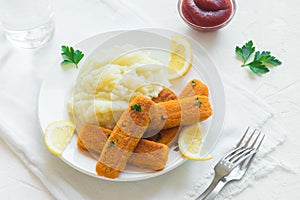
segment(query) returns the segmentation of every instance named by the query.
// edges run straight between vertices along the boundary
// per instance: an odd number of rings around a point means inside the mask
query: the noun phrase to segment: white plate
[[[193,65],[189,71],[182,79],[172,82],[172,89],[178,92],[182,90],[186,82],[193,78],[199,79],[208,85],[210,92],[210,99],[214,112],[212,117],[201,124],[203,129],[203,133],[206,146],[210,151],[214,148],[220,136],[225,114],[225,99],[223,85],[217,70],[213,62],[202,47],[194,41],[183,36],[191,43],[193,51]],[[40,91],[38,109],[38,115],[43,134],[47,126],[51,122],[69,118],[67,112],[67,102],[71,94],[73,85],[80,70],[73,69],[64,71],[60,66],[60,57],[51,68],[47,78],[43,83]],[[102,33],[87,39],[75,45],[75,48],[82,50],[85,54],[80,66],[84,63],[86,58],[95,54],[94,49],[102,49],[113,45],[132,44],[138,47],[153,49],[169,49],[171,35],[181,35],[173,31],[158,29],[142,29],[144,30],[116,31]],[[175,146],[170,149],[168,162],[164,170],[155,172],[151,172],[135,168],[128,166],[125,171],[120,174],[118,178],[114,179],[108,179],[97,175],[95,171],[96,160],[88,155],[78,150],[76,142],[77,136],[75,134],[60,158],[72,167],[84,173],[101,179],[117,181],[131,181],[147,179],[163,174],[179,166],[186,161],[178,151],[174,151]]]

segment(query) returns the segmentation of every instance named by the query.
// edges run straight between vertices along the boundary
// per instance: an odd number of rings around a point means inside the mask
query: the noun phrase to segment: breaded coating
[[[161,130],[156,134],[150,137],[146,138],[148,140],[155,141],[153,142],[164,144],[169,146],[170,147],[172,146],[177,139],[179,128],[180,127],[176,127],[172,128],[166,129]]]
[[[177,134],[179,129],[179,127],[176,127],[168,129],[162,130],[161,130],[157,133],[154,136],[153,134],[155,133],[152,133],[150,137],[146,138],[146,139],[160,143],[168,145],[170,147],[173,145],[177,138]],[[169,88],[165,88],[159,93],[158,97],[152,99],[155,103],[164,102],[177,99],[177,95],[171,90]]]
[[[185,87],[181,93],[179,97],[180,98],[190,97],[198,95],[204,96],[208,96],[209,93],[208,88],[205,84],[200,81],[196,79],[192,79]],[[176,138],[179,128],[180,127],[173,127],[175,128],[164,129],[162,130],[158,133],[152,136],[148,138],[147,139],[161,143],[168,145],[169,147],[173,145],[174,141],[176,141],[177,137]],[[159,94],[157,98],[152,98],[152,100],[156,103],[164,102],[172,100],[176,100],[177,98],[176,94],[171,90],[167,88],[164,88]],[[152,126],[150,123],[150,129],[149,127],[148,132],[151,128]],[[161,123],[156,121],[155,121],[152,123]]]
[[[152,98],[152,101],[156,103],[168,101],[172,100],[176,100],[177,99],[177,95],[170,89],[169,88],[165,88],[161,91],[160,92],[157,97]]]
[[[78,135],[77,144],[77,145],[81,150],[85,150],[91,153],[93,153],[100,154],[108,138],[112,131],[108,129],[104,128],[94,125],[86,123],[84,124],[83,124]],[[97,160],[99,158],[98,156]]]
[[[152,118],[151,122],[155,122],[148,127],[147,131],[154,131],[176,127],[180,126],[193,124],[208,119],[212,114],[212,109],[209,100],[207,96],[198,96],[200,95],[181,99],[158,103],[155,108],[156,112],[154,112]]]
[[[140,96],[136,96],[130,104],[128,109],[124,112],[114,128],[110,136],[106,142],[102,151],[99,159],[96,165],[96,171],[98,175],[103,176],[109,178],[116,178],[119,174],[119,173],[125,169],[128,160],[134,151],[143,134],[149,125],[150,119],[149,110],[156,104],[148,98]]]
[[[128,161],[129,163],[139,167],[141,168],[153,170],[157,171],[160,170],[164,169],[168,160],[168,157],[169,149],[167,145],[148,140],[142,139],[138,144],[134,152],[131,156]]]
[[[180,99],[188,97],[192,97],[198,95],[204,96],[208,96],[209,95],[209,91],[207,86],[199,80],[195,79],[192,79],[186,86],[183,90],[179,96]]]
[[[166,145],[147,140],[141,139],[130,158],[129,157],[128,163],[138,167],[147,169],[152,170],[162,170],[165,166],[167,162],[169,149]],[[89,152],[91,154],[96,154],[97,158],[98,159],[106,142],[112,131],[98,126],[86,123],[82,127],[78,135],[77,144],[80,150],[84,150]]]

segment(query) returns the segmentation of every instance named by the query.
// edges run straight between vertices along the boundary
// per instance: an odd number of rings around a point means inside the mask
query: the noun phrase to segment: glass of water
[[[54,32],[55,26],[53,14],[54,14],[52,6],[50,0],[0,0],[1,5],[0,12],[0,20],[5,31],[6,36],[11,42],[17,46],[24,48],[34,48],[39,47],[48,42],[52,37]]]

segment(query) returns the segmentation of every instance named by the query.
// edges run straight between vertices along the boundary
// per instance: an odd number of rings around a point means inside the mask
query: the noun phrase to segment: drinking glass
[[[17,46],[24,48],[34,48],[39,47],[48,42],[52,37],[54,32],[55,26],[53,14],[54,14],[52,6],[50,0],[0,0],[1,5],[0,12],[0,20],[5,31],[6,36],[11,42]]]

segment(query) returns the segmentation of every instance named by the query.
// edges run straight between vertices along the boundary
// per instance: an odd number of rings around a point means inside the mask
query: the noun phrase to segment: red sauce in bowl
[[[182,0],[182,13],[186,20],[195,25],[203,27],[212,27],[220,25],[227,21],[230,18],[233,11],[232,4],[231,0]]]

